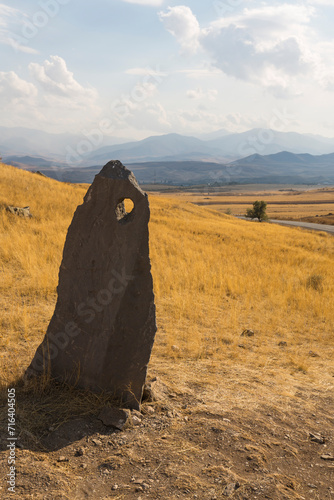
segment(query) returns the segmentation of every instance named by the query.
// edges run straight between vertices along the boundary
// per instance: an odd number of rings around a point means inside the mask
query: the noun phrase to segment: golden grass
[[[178,195],[182,200],[209,206],[210,208],[224,213],[228,212],[234,215],[245,215],[246,208],[250,208],[255,200],[260,199],[267,202],[267,213],[270,218],[298,220],[302,218],[318,216],[324,218],[330,213],[334,213],[334,192],[333,188],[322,188],[318,189],[305,191],[288,191],[284,192],[274,191],[264,191],[225,193],[181,193]],[[334,223],[329,219],[328,224]]]
[[[151,211],[150,234],[150,247],[157,308],[158,331],[152,360],[188,359],[192,363],[199,359],[217,366],[260,368],[272,376],[296,373],[325,377],[327,382],[332,374],[334,310],[332,303],[334,288],[334,238],[324,233],[315,233],[265,224],[248,223],[204,207],[198,207],[177,197],[169,198],[151,195],[150,199]],[[0,237],[1,309],[0,314],[1,336],[1,381],[5,384],[17,379],[24,372],[43,337],[54,308],[58,270],[67,229],[77,205],[81,203],[87,186],[67,185],[1,164],[0,169]],[[8,204],[20,206],[30,205],[33,219],[23,219],[7,213],[4,208]],[[245,328],[254,330],[254,337],[240,337]],[[310,351],[318,352],[320,359],[309,356]],[[288,342],[286,347],[277,346],[280,341]]]

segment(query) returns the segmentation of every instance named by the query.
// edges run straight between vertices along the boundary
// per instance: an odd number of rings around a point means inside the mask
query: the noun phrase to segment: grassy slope
[[[215,414],[227,408],[233,413],[242,410],[250,421],[254,418],[269,426],[257,409],[273,404],[284,421],[292,406],[305,415],[317,411],[317,394],[329,395],[333,387],[333,338],[334,238],[324,233],[315,233],[264,224],[252,224],[173,198],[151,196],[150,248],[157,307],[158,332],[150,366],[150,373],[161,377],[177,394],[201,396],[207,403],[206,410]],[[76,207],[82,200],[87,187],[62,184],[0,164],[0,244],[1,302],[0,306],[1,344],[0,374],[3,386],[12,385],[23,373],[43,337],[55,304],[57,277],[66,231]],[[23,434],[36,437],[40,428],[66,420],[66,411],[78,415],[104,403],[100,399],[68,397],[68,393],[58,392],[56,401],[52,393],[39,402],[21,394],[20,427]],[[14,217],[5,211],[6,204],[22,206],[30,205],[33,218],[28,220]],[[255,330],[255,337],[239,337],[244,328]],[[171,445],[178,438],[177,422],[171,436]],[[287,341],[287,347],[279,347],[279,341]],[[298,398],[302,392],[303,396],[302,407]],[[311,350],[320,357],[310,356]]]
[[[310,350],[318,351],[324,363],[333,358],[333,334],[334,312],[331,302],[334,288],[334,238],[323,233],[318,234],[263,224],[250,224],[213,211],[171,198],[152,196],[150,230],[152,263],[156,297],[159,331],[156,344],[155,355],[188,357],[193,359],[215,357],[229,363],[240,362],[267,368],[308,371],[312,369],[313,360],[308,356]],[[7,381],[9,357],[18,365],[16,374],[21,373],[43,335],[54,306],[58,270],[66,231],[76,206],[81,202],[87,187],[63,184],[1,164],[0,201],[0,238],[1,304],[0,322],[2,334],[1,342],[5,365],[0,372]],[[27,220],[15,217],[4,210],[6,203],[21,206],[29,205],[34,218]],[[256,331],[251,352],[240,352],[240,334],[246,327]],[[289,350],[277,349],[279,340],[288,341]]]

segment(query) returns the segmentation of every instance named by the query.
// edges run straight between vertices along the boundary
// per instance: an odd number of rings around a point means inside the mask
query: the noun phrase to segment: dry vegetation
[[[305,222],[311,222],[334,225],[334,191],[332,187],[308,190],[287,188],[286,190],[282,189],[278,191],[273,189],[268,190],[254,189],[255,185],[252,192],[246,185],[244,190],[240,187],[233,191],[231,187],[229,192],[219,192],[217,187],[217,192],[197,193],[183,193],[179,195],[183,200],[190,201],[197,204],[209,206],[213,209],[223,212],[227,211],[234,215],[244,215],[247,207],[251,207],[253,202],[258,198],[267,202],[267,212],[270,218],[274,219],[291,220],[301,220]]]
[[[233,493],[233,498],[305,498],[305,484],[294,473],[294,487],[287,487],[289,473],[281,463],[281,472],[274,473],[272,496],[263,496],[248,489],[238,461],[205,458],[212,464],[197,464],[207,456],[200,436],[204,425],[215,423],[218,434],[225,432],[235,434],[263,467],[274,441],[283,438],[287,428],[297,428],[298,418],[304,418],[305,431],[314,429],[312,414],[321,413],[317,417],[328,436],[332,435],[333,420],[329,408],[332,403],[334,367],[334,307],[334,238],[327,234],[241,221],[207,207],[198,207],[177,197],[164,197],[151,195],[150,247],[157,308],[158,331],[150,367],[150,376],[157,375],[169,386],[175,406],[162,406],[159,411],[172,411],[175,418],[169,426],[160,425],[169,429],[158,450],[156,442],[157,436],[140,434],[149,455],[169,454],[169,460],[160,470],[167,486],[164,493],[146,494],[146,498],[214,498],[215,490],[208,487],[210,481],[220,488],[217,477],[231,477],[234,469],[244,487]],[[2,388],[7,392],[7,386],[17,385],[19,392],[19,430],[34,451],[50,424],[59,426],[68,419],[90,413],[107,403],[107,395],[95,396],[57,387],[23,387],[20,380],[45,332],[55,304],[57,277],[66,231],[76,206],[81,202],[87,187],[64,184],[0,164],[0,288],[1,359],[0,370]],[[5,211],[5,205],[30,206],[33,219],[15,217]],[[138,498],[138,494],[127,492],[85,498]],[[185,413],[193,422],[193,437],[189,438],[183,427]],[[309,498],[331,498],[329,479],[324,479],[322,495]],[[257,426],[261,431],[256,434],[271,436],[269,441],[261,444],[251,430]],[[47,460],[47,454],[38,451],[30,460]],[[125,453],[132,454],[132,462],[136,464],[139,452],[129,448]],[[39,496],[33,488],[24,498],[56,498]],[[227,431],[222,416],[233,422],[233,430]],[[254,331],[254,336],[240,336],[245,329]],[[290,442],[291,452],[302,463],[297,451]],[[236,437],[232,439],[237,452],[241,445]],[[70,491],[70,477],[62,491]],[[303,433],[299,428],[297,441],[301,442]],[[283,435],[272,437],[280,427]],[[277,421],[268,423],[268,414]],[[260,464],[253,474],[259,476]],[[1,420],[4,426],[6,416],[2,413]]]

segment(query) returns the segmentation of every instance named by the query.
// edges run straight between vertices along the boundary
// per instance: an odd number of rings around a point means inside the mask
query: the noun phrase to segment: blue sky
[[[235,132],[257,127],[334,136],[334,0],[277,1],[230,0],[189,1],[147,0],[8,0],[0,2],[0,41],[1,49],[0,86],[1,126],[22,126],[54,132],[88,133],[97,129],[110,136],[139,139],[152,135],[173,132],[195,135],[223,128]]]

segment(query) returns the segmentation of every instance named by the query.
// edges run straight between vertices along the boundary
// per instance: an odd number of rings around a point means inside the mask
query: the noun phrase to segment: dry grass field
[[[6,397],[8,387],[17,387],[17,424],[22,448],[17,450],[19,498],[49,499],[86,498],[150,499],[183,498],[213,499],[229,497],[236,499],[334,499],[333,461],[321,459],[322,454],[334,455],[333,415],[334,357],[334,237],[325,233],[316,233],[266,224],[250,224],[224,214],[220,204],[202,207],[188,201],[202,201],[193,196],[151,196],[150,248],[157,309],[158,330],[149,370],[149,378],[157,377],[164,388],[161,402],[143,404],[144,419],[141,425],[118,435],[97,425],[96,414],[108,401],[108,394],[94,395],[45,381],[39,385],[22,385],[21,378],[44,334],[55,305],[57,276],[67,229],[76,206],[82,202],[87,186],[65,184],[0,164],[0,299],[1,351],[0,370],[3,410],[0,417],[2,431],[1,454],[6,457]],[[6,205],[29,206],[34,218],[24,220],[5,211]],[[310,440],[310,432],[325,435],[325,444],[316,444]],[[6,499],[6,485],[1,482],[0,497]],[[7,460],[3,458],[1,472],[5,478]],[[83,456],[75,455],[79,445],[84,448]]]
[[[251,207],[253,202],[257,199],[265,200],[267,204],[267,211],[269,218],[285,220],[301,220],[305,222],[312,222],[334,225],[334,191],[333,187],[328,187],[308,190],[301,188],[296,189],[290,188],[282,189],[278,190],[273,187],[269,190],[264,190],[259,186],[254,186],[252,190],[245,186],[245,189],[239,188],[234,190],[232,188],[227,192],[221,192],[216,188],[217,192],[195,193],[180,193],[179,196],[184,200],[190,201],[201,206],[208,206],[213,209],[223,212],[227,212],[236,215],[244,215],[247,207]]]

